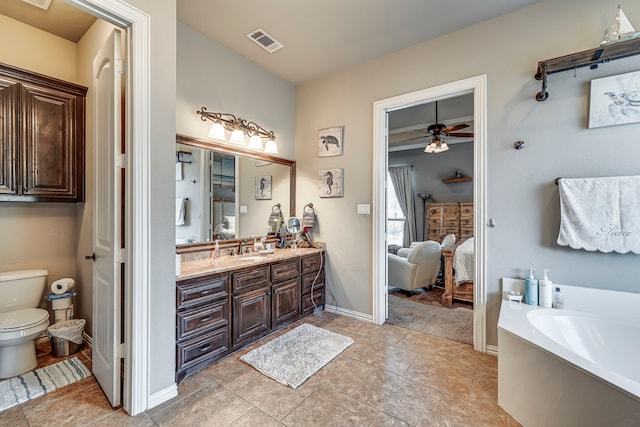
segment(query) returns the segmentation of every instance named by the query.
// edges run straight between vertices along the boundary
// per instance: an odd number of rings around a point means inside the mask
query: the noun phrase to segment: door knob
[[[86,261],[87,260],[90,260],[95,261],[96,257],[95,253],[93,253],[90,255],[85,256]]]

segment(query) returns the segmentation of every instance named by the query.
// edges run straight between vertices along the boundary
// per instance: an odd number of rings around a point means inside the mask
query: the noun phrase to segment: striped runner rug
[[[0,412],[14,406],[41,396],[60,388],[85,378],[91,376],[91,372],[86,367],[77,357],[75,357],[8,379],[0,382]]]

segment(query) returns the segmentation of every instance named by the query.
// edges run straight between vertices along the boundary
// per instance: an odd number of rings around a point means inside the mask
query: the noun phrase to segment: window
[[[388,184],[387,189],[387,233],[388,245],[394,245],[403,246],[403,238],[405,217],[396,196],[395,190],[389,174],[387,172],[387,180]]]

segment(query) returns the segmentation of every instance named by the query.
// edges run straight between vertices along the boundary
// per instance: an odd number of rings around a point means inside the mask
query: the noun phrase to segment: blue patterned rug
[[[91,376],[91,372],[86,367],[77,357],[75,357],[8,379],[0,382],[0,412],[14,406],[41,396],[60,388],[85,378]]]

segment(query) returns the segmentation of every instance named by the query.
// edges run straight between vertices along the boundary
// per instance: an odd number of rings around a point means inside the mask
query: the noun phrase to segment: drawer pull
[[[206,290],[200,291],[201,296],[202,295],[206,295],[211,293],[214,291],[211,289]]]
[[[204,323],[212,319],[214,317],[210,315],[209,316],[202,318],[197,321],[200,323]]]
[[[198,350],[201,352],[205,352],[210,350],[214,347],[210,344],[199,347]]]

